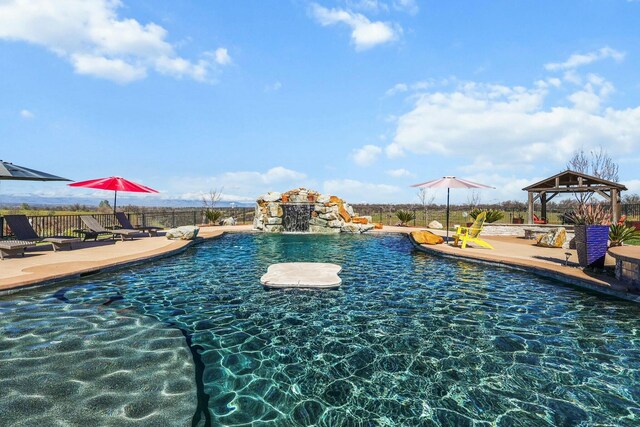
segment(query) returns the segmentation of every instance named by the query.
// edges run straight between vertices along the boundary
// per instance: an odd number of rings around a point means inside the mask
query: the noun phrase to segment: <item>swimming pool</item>
[[[54,425],[56,419],[75,425],[295,425],[343,426],[362,425],[580,425],[637,425],[640,414],[640,308],[636,304],[592,294],[521,272],[441,259],[414,250],[405,236],[230,234],[192,248],[181,255],[113,273],[105,273],[0,298],[0,425]],[[342,264],[343,287],[334,291],[301,290],[265,291],[258,282],[269,264],[288,261],[318,261]]]

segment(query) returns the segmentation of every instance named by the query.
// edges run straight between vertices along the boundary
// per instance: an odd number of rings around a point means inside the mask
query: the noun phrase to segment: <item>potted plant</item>
[[[610,220],[610,212],[600,204],[580,204],[576,210],[571,215],[571,219],[574,223],[575,241],[578,258],[580,267],[604,267],[604,262],[607,250],[609,236]]]
[[[524,224],[524,216],[521,214],[523,213],[516,213],[512,219],[512,223],[515,224]]]

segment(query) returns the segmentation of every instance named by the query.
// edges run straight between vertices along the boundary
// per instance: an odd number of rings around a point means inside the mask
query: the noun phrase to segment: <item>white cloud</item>
[[[398,39],[402,31],[400,27],[396,25],[379,21],[371,21],[364,15],[341,9],[328,9],[315,3],[311,5],[311,12],[315,19],[323,26],[329,26],[341,23],[348,25],[352,29],[351,38],[356,50],[365,50],[376,46],[382,44],[394,41]]]
[[[389,6],[385,3],[381,1],[377,0],[347,0],[347,6],[352,9],[364,10],[364,11],[376,13],[385,12],[389,12]]]
[[[572,70],[582,66],[590,64],[594,62],[609,58],[611,58],[618,62],[622,61],[626,54],[608,47],[603,47],[601,49],[584,54],[572,54],[565,62],[559,63],[551,63],[545,64],[545,68],[550,71],[568,70]]]
[[[259,171],[235,171],[225,172],[218,175],[205,177],[173,177],[165,192],[172,197],[179,194],[182,199],[199,199],[213,189],[223,190],[226,200],[255,200],[259,195],[269,191],[284,191],[302,186],[309,186],[314,183],[308,179],[306,174],[280,166],[276,166],[263,172]]]
[[[391,96],[392,96],[396,94],[406,92],[409,90],[409,86],[407,84],[403,83],[398,83],[391,88],[386,91],[384,95]]]
[[[392,7],[395,11],[405,12],[414,15],[420,11],[416,0],[394,0],[390,2],[386,2],[379,0],[348,0],[346,3],[349,8],[375,13],[384,13],[389,12]]]
[[[279,91],[282,87],[282,83],[278,81],[275,82],[266,86],[265,87],[265,92],[275,92]]]
[[[415,175],[406,169],[402,168],[397,169],[387,170],[386,173],[388,175],[396,178],[405,177],[410,177],[415,176]]]
[[[20,116],[25,119],[31,119],[35,117],[35,114],[32,112],[26,109],[22,109],[20,112]]]
[[[392,88],[388,89],[385,93],[386,96],[391,96],[409,91],[418,91],[425,90],[431,87],[435,86],[435,82],[431,80],[426,81],[420,81],[409,84],[405,83],[399,83],[395,84]],[[442,81],[445,83],[447,81]]]
[[[566,99],[570,104],[566,105],[562,98],[554,102],[552,92],[565,90],[563,86],[552,80],[534,82],[530,87],[497,85],[471,82],[462,83],[447,91],[442,90],[410,95],[414,102],[413,109],[398,118],[394,139],[385,149],[387,156],[398,157],[408,152],[424,155],[456,156],[459,164],[465,165],[461,170],[474,171],[533,171],[534,167],[554,165],[552,169],[562,168],[575,150],[579,148],[589,149],[601,146],[614,156],[624,156],[640,148],[640,107],[619,109],[604,105],[614,86],[599,75],[589,74],[580,78],[582,85],[569,94]]]
[[[398,201],[397,196],[402,193],[402,188],[393,185],[366,183],[357,180],[347,179],[326,180],[323,185],[323,192],[326,194],[336,195],[346,200],[351,203],[370,203]]]
[[[215,62],[221,65],[228,65],[232,63],[232,60],[226,48],[218,48],[215,52]]]
[[[627,187],[629,191],[628,192],[624,192],[623,195],[640,194],[640,179],[636,179],[626,180],[622,179],[621,182]]]
[[[406,12],[412,15],[416,15],[419,11],[418,4],[416,0],[394,0],[393,4],[395,9],[397,10]]]
[[[374,145],[366,145],[362,147],[353,151],[353,159],[356,164],[360,166],[369,166],[373,164],[377,159],[382,152],[382,148]]]
[[[205,52],[200,60],[194,61],[183,58],[176,54],[174,45],[166,41],[167,31],[155,23],[141,24],[136,19],[118,17],[118,10],[123,6],[120,0],[58,0],[54,2],[47,0],[8,0],[0,4],[0,39],[27,42],[44,47],[70,62],[77,73],[99,77],[121,83],[126,83],[145,78],[150,70],[180,78],[185,77],[200,81],[212,81],[211,74],[216,64],[227,65],[231,60],[226,49],[220,48],[212,54]]]

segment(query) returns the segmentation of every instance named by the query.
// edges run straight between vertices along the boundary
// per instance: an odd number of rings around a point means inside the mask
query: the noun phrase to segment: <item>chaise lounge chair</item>
[[[36,242],[15,240],[7,240],[5,241],[0,241],[0,260],[4,260],[4,256],[20,255],[24,256],[25,248],[36,245]]]
[[[72,243],[77,243],[81,241],[80,238],[68,236],[56,236],[41,238],[33,228],[28,219],[25,215],[5,215],[4,217],[7,224],[15,237],[21,241],[42,242],[48,242],[52,244],[54,252],[67,246],[72,250]]]
[[[474,222],[471,227],[465,227],[459,226],[456,232],[453,236],[454,240],[454,246],[457,246],[460,241],[462,242],[461,248],[464,249],[468,243],[476,244],[476,245],[490,249],[494,249],[491,245],[485,241],[479,238],[479,236],[486,218],[486,212],[482,212],[477,215]]]
[[[75,231],[84,235],[84,241],[92,237],[95,241],[101,235],[105,235],[110,234],[114,239],[116,235],[121,237],[122,242],[127,237],[132,239],[140,234],[139,230],[129,229],[115,229],[109,230],[103,227],[93,216],[87,215],[81,215],[80,219],[88,229],[84,229],[76,230]]]
[[[158,230],[162,230],[164,227],[148,226],[133,226],[124,212],[116,212],[116,218],[124,230],[125,229],[131,229],[149,233],[150,236],[157,236]]]

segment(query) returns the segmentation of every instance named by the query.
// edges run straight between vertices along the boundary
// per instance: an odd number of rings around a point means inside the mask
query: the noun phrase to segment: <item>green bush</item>
[[[416,218],[415,214],[413,212],[402,210],[400,210],[396,212],[396,217],[400,220],[400,224],[401,226],[405,226]]]
[[[207,209],[203,212],[208,221],[212,224],[217,224],[218,221],[222,218],[223,214],[221,211],[211,209]]]
[[[487,210],[485,222],[488,223],[492,223],[502,219],[504,217],[504,213],[500,210],[494,209],[490,209],[492,210]],[[469,216],[475,220],[476,218],[483,210],[476,208],[469,212]]]
[[[624,243],[628,243],[640,239],[640,231],[635,229],[635,227],[629,227],[625,225],[619,224],[612,224],[609,230],[609,234],[610,246],[620,246]]]

